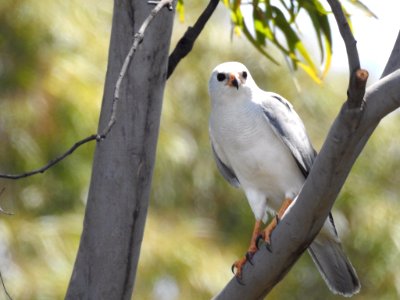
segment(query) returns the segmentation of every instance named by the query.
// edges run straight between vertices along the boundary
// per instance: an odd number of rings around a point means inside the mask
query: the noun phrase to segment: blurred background
[[[219,291],[231,278],[230,264],[246,252],[254,219],[244,195],[224,181],[213,161],[208,138],[209,101],[207,91],[208,76],[213,68],[222,61],[237,60],[245,63],[261,88],[279,93],[291,101],[304,122],[316,149],[320,149],[329,128],[346,96],[347,80],[347,60],[338,35],[334,33],[334,50],[331,70],[322,84],[317,84],[303,72],[291,73],[280,53],[273,49],[268,50],[281,63],[277,66],[266,60],[241,36],[232,36],[228,11],[221,4],[189,56],[178,67],[167,83],[166,87],[157,155],[149,210],[135,287],[135,299],[208,299]],[[41,166],[64,151],[79,139],[96,132],[106,68],[113,1],[1,0],[0,5],[0,173],[19,173]],[[0,206],[13,216],[0,214],[0,271],[12,299],[64,299],[79,243],[94,148],[93,142],[82,147],[60,164],[43,174],[16,181],[0,180]],[[400,153],[399,140],[394,135],[400,125],[399,114],[393,113],[382,121],[355,165],[335,205],[333,212],[343,244],[361,279],[362,290],[354,299],[400,299],[400,233],[399,204]],[[338,299],[329,291],[309,257],[306,253],[270,295],[268,299]],[[379,78],[399,27],[397,22],[388,44],[377,42],[383,32],[369,32],[370,44],[359,43],[361,59],[365,58],[371,77],[370,83]],[[185,21],[176,16],[172,48],[188,26],[192,25],[207,1],[185,2]],[[380,19],[376,20],[361,14],[354,16],[369,26],[392,18],[390,5],[381,5],[379,11],[374,11]],[[355,34],[365,35],[364,28],[354,23]],[[374,50],[375,59],[363,54],[366,48]],[[314,41],[304,30],[304,35],[311,45]],[[0,285],[0,299],[7,298]]]

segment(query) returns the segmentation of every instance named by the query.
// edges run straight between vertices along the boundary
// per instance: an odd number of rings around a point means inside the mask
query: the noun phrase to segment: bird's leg
[[[275,229],[286,210],[290,205],[293,201],[293,200],[289,198],[285,198],[278,212],[275,217],[268,225],[264,230],[262,234],[264,239],[266,243],[267,250],[272,251],[271,248],[270,237],[274,229]]]
[[[247,261],[251,264],[253,264],[252,262],[252,258],[258,249],[257,244],[256,246],[257,237],[259,236],[260,232],[260,228],[262,224],[262,220],[256,220],[253,231],[250,243],[250,245],[245,256],[242,258],[236,261],[232,266],[232,271],[235,275],[236,277],[240,279],[242,274],[242,269],[244,265]],[[236,268],[236,273],[234,272],[235,270]]]

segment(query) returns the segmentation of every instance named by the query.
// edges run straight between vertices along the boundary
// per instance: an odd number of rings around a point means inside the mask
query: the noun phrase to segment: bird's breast
[[[266,198],[271,198],[272,202],[277,202],[281,201],[283,197],[288,194],[296,194],[300,189],[304,179],[289,149],[277,135],[273,131],[271,126],[265,117],[260,107],[254,106],[239,107],[213,111],[210,120],[210,127],[213,137],[216,141],[226,157],[228,165],[230,165],[238,178],[241,185],[244,190],[249,189],[257,190],[265,194]],[[275,206],[273,203],[269,204]]]

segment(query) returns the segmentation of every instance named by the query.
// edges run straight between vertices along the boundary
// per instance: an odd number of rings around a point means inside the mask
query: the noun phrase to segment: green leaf
[[[330,68],[332,55],[332,50],[331,46],[332,46],[331,40],[330,42],[326,36],[325,38],[325,45],[326,55],[324,63],[324,67],[322,71],[321,77],[324,78],[325,78],[326,75]]]
[[[302,56],[307,66],[308,73],[312,72],[314,77],[318,77],[318,70],[306,48],[300,39],[297,34],[291,26],[291,25],[286,19],[283,13],[279,8],[272,6],[271,8],[273,11],[275,23],[277,27],[281,30],[285,37],[289,48],[289,56],[292,60],[293,65],[295,66],[299,64],[299,60],[297,56],[296,51]]]
[[[323,7],[319,1],[315,0],[311,3],[306,1],[301,4],[301,7],[305,9],[311,20],[316,33],[316,35],[321,55],[321,62],[324,62],[325,55],[331,55],[332,39],[330,27],[328,17],[328,13]],[[323,40],[326,46],[324,49],[324,45]],[[329,52],[330,53],[324,53]]]
[[[261,45],[264,46],[266,45],[266,34],[268,33],[265,29],[266,25],[264,21],[264,18],[262,10],[258,7],[256,5],[253,10],[253,14],[254,26],[256,37],[257,42]]]
[[[263,55],[274,63],[278,65],[280,64],[271,56],[271,55],[267,53],[263,47],[259,44],[258,44],[256,39],[252,36],[245,23],[243,22],[242,26],[241,30],[242,28],[243,33],[253,46]]]

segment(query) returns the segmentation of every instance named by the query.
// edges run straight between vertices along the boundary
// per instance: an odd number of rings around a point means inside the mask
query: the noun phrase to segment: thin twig
[[[9,300],[12,300],[12,298],[8,292],[3,279],[1,271],[0,272],[0,278],[4,291],[6,295]]]
[[[169,57],[168,65],[167,80],[173,72],[180,61],[182,59],[191,51],[196,40],[202,31],[205,25],[215,10],[220,0],[211,0],[196,22],[193,27],[189,26],[187,30],[183,36],[178,42],[175,48]]]
[[[360,68],[360,62],[356,44],[357,42],[354,37],[351,31],[350,26],[346,18],[342,8],[341,3],[337,0],[327,0],[331,8],[335,18],[341,35],[345,44],[346,49],[348,58],[349,70],[351,74]]]
[[[365,93],[366,83],[369,75],[367,70],[360,69],[360,62],[357,48],[356,43],[357,43],[353,35],[340,3],[338,0],[327,0],[331,8],[334,15],[341,35],[345,44],[347,54],[348,58],[349,72],[349,84],[347,92],[348,97],[347,102],[350,109],[358,108],[362,108],[363,101]]]
[[[159,1],[149,1],[148,4],[153,4],[157,3],[143,23],[138,31],[135,35],[132,45],[126,57],[120,72],[118,79],[116,83],[110,118],[108,124],[99,135],[99,133],[91,135],[77,142],[63,154],[55,158],[45,165],[35,170],[19,174],[0,174],[0,178],[11,179],[18,179],[27,177],[44,172],[70,155],[78,148],[84,144],[94,140],[99,142],[105,139],[114,125],[117,119],[116,115],[120,91],[121,84],[126,74],[127,70],[139,44],[143,41],[145,31],[154,18],[164,6],[167,6],[170,11],[172,7],[173,0],[163,0]]]
[[[94,140],[97,140],[98,136],[97,134],[93,134],[93,135],[87,137],[77,142],[64,153],[61,155],[52,160],[45,165],[39,168],[25,173],[17,174],[0,174],[0,178],[11,179],[18,179],[27,177],[38,174],[39,173],[43,173],[50,168],[71,154],[79,147],[82,145]]]

